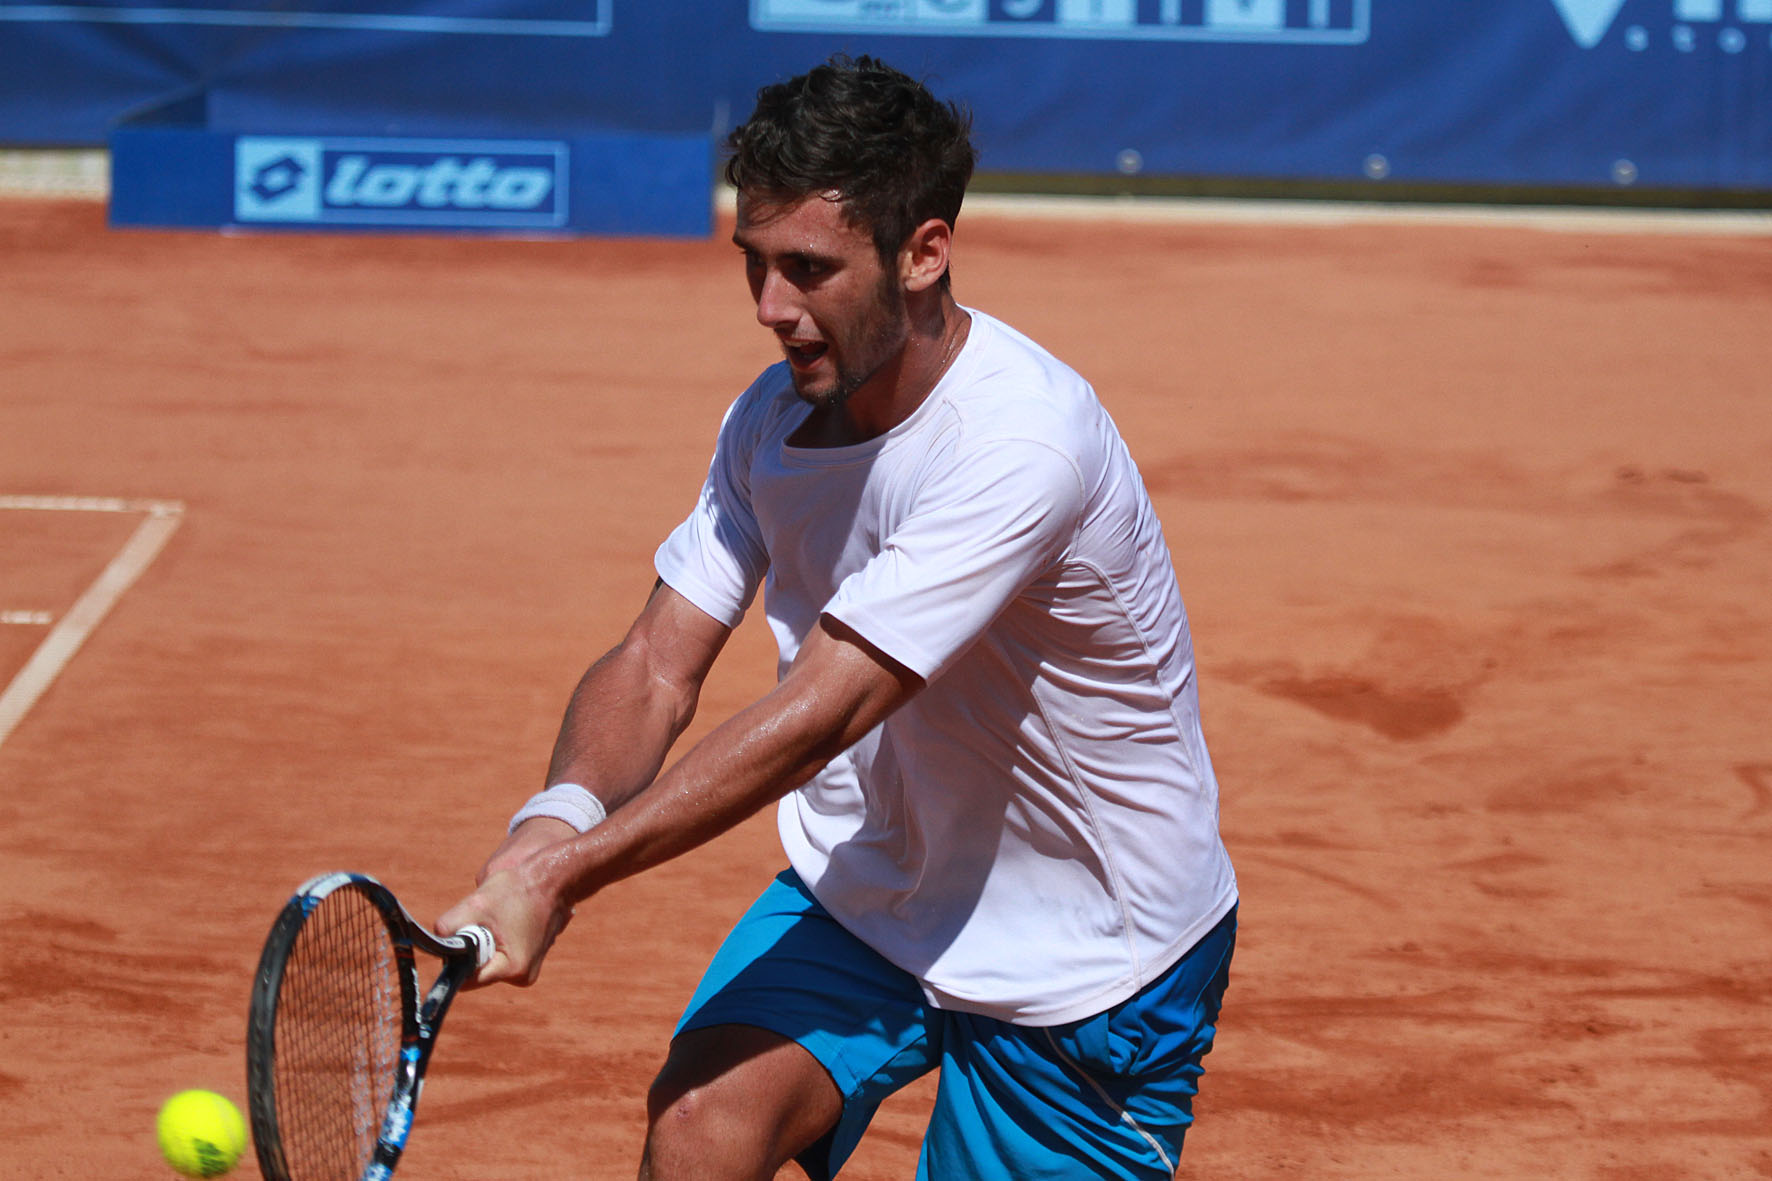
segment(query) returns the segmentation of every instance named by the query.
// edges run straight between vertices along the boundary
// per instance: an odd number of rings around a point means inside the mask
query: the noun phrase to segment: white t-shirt
[[[1128,997],[1175,962],[1234,905],[1237,885],[1218,831],[1218,791],[1201,731],[1190,638],[1167,547],[1138,472],[1109,416],[1080,376],[1008,326],[974,310],[967,344],[917,412],[887,434],[855,446],[811,450],[785,444],[807,413],[783,364],[770,368],[729,408],[699,504],[658,550],[656,567],[663,581],[715,618],[736,626],[761,582],[784,673],[821,613],[829,613],[928,682],[918,695],[779,806],[778,827],[790,862],[819,901],[852,932],[920,980],[932,1004],[1030,1025],[1053,1025],[1090,1016]]]

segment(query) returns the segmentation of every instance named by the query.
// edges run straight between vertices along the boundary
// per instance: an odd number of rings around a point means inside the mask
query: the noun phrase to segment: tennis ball
[[[194,1178],[215,1178],[227,1173],[234,1167],[246,1146],[247,1132],[241,1113],[229,1099],[215,1092],[203,1090],[187,1090],[170,1097],[160,1109],[157,1120],[158,1142],[164,1158],[179,1174]]]

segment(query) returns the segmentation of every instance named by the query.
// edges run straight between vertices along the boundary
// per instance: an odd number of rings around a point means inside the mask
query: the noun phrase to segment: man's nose
[[[758,282],[756,292],[757,319],[762,325],[773,329],[792,326],[799,319],[799,309],[793,295],[792,285],[787,283],[779,273],[767,270]]]

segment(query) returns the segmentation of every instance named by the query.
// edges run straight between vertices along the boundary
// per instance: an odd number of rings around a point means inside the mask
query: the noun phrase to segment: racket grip
[[[475,923],[456,932],[456,937],[467,940],[474,948],[477,968],[484,967],[492,957],[496,949],[494,937],[486,927]]]

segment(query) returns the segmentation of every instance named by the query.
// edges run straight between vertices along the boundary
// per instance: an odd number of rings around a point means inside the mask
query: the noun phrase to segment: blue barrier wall
[[[974,108],[985,171],[1539,185],[1772,189],[1772,0],[1051,0],[365,0],[183,0],[176,8],[121,0],[0,1],[0,143],[100,143],[119,121],[180,97],[201,96],[207,126],[248,134],[566,139],[605,131],[716,134],[747,110],[757,85],[794,73],[836,51],[877,53]]]

